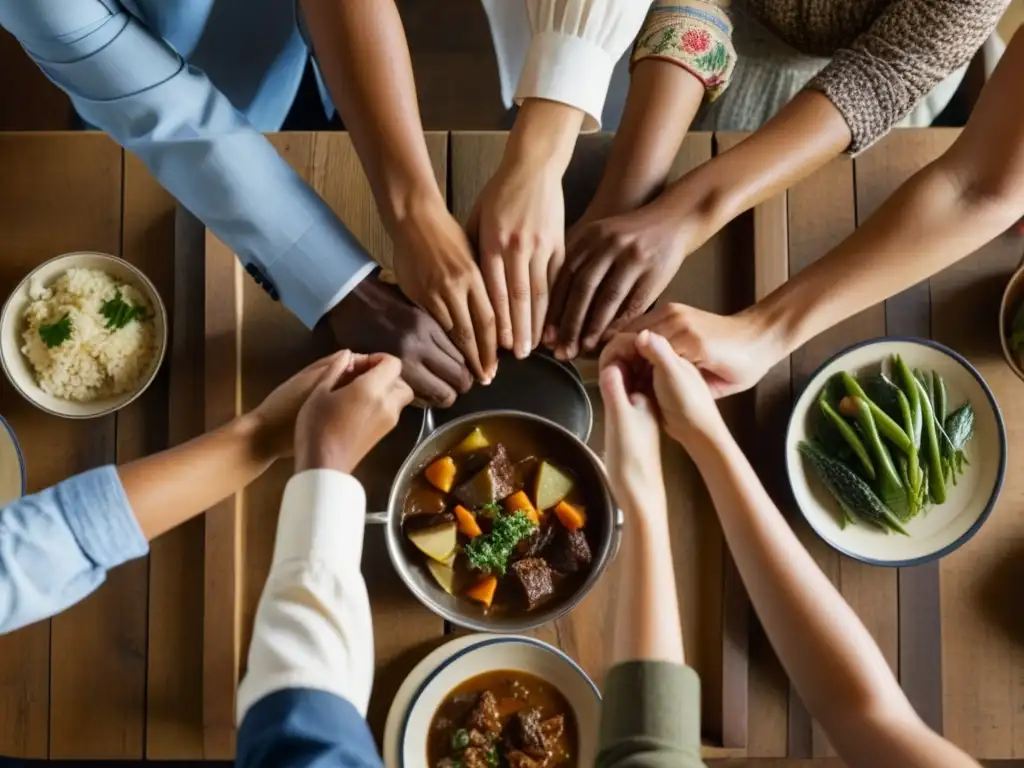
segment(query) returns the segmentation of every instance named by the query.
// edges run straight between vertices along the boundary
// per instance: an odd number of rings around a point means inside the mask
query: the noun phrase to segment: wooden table
[[[271,387],[330,346],[330,339],[308,331],[247,278],[226,248],[180,211],[136,160],[96,134],[0,134],[0,229],[5,235],[0,284],[4,296],[38,262],[65,251],[91,249],[122,255],[152,277],[173,312],[173,344],[165,370],[146,396],[114,417],[87,422],[61,421],[33,409],[0,381],[0,408],[25,447],[31,491],[107,461],[125,461],[181,441],[256,404]],[[282,462],[243,493],[153,543],[149,558],[117,568],[96,594],[59,616],[0,639],[0,756],[65,758],[228,760],[233,754],[233,701],[256,602],[269,564],[280,493],[291,468]],[[987,378],[1004,410],[1012,451],[1024,438],[1020,385],[999,357],[996,314],[1001,287],[1021,259],[1021,241],[1005,237],[959,265],[818,337],[770,372],[754,392],[721,403],[727,418],[813,555],[866,622],[923,717],[977,757],[1000,760],[1024,757],[1024,633],[1017,594],[1024,577],[1024,477],[1010,472],[996,511],[974,540],[938,564],[898,570],[870,567],[842,558],[818,541],[794,514],[778,464],[788,404],[822,360],[856,340],[887,334],[930,336],[963,352]],[[797,699],[755,620],[726,549],[711,505],[693,466],[677,447],[666,447],[672,532],[688,657],[701,673],[707,757],[767,766],[830,765],[830,746]],[[948,146],[955,131],[898,131],[855,160],[841,159],[734,223],[688,259],[663,298],[722,312],[736,311],[814,261],[853,230],[906,178]],[[392,571],[378,530],[368,532],[363,563],[373,605],[378,672],[369,721],[379,736],[392,694],[411,667],[446,636],[445,624],[416,603]],[[375,256],[387,261],[390,248],[351,144],[345,134],[289,134],[272,137],[277,148],[334,208]],[[427,138],[439,183],[461,220],[501,156],[504,134],[433,134]],[[603,629],[614,578],[614,564],[606,579],[570,617],[536,633],[568,650],[599,680],[606,666]],[[610,143],[608,135],[583,137],[565,181],[568,221],[578,217],[597,181]],[[684,142],[673,174],[679,175],[744,138],[733,134],[694,134]],[[364,475],[379,499],[381,467]],[[603,433],[599,415],[592,444],[599,449]]]

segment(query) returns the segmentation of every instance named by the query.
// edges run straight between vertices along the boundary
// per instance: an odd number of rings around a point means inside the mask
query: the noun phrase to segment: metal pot
[[[413,594],[427,607],[450,622],[476,631],[517,633],[532,629],[562,617],[580,603],[597,582],[617,551],[623,523],[608,486],[606,471],[599,457],[576,435],[549,419],[515,410],[491,410],[468,414],[435,428],[431,410],[426,410],[419,441],[403,464],[392,485],[386,512],[367,515],[367,522],[386,524],[387,548],[394,567]],[[489,615],[468,600],[449,595],[440,588],[428,572],[420,554],[413,551],[402,531],[403,505],[412,482],[430,462],[450,449],[474,426],[486,427],[488,420],[521,421],[525,429],[542,434],[545,444],[557,447],[560,454],[571,454],[573,467],[580,475],[580,481],[594,487],[593,499],[597,504],[588,506],[588,520],[598,528],[590,537],[594,550],[592,567],[584,583],[570,597],[533,612],[513,615]]]

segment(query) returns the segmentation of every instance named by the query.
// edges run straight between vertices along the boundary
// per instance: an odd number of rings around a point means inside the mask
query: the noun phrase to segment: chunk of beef
[[[550,752],[541,728],[541,711],[535,708],[518,711],[510,720],[507,728],[505,741],[510,750],[518,750],[523,752],[528,756],[537,760],[545,760]]]
[[[562,738],[564,733],[564,715],[559,714],[541,722],[540,727],[544,742],[546,746],[549,750],[553,750]]]
[[[460,764],[456,758],[450,757],[444,757],[438,761],[435,768],[459,768]]]
[[[511,574],[520,587],[525,599],[528,610],[532,610],[545,602],[552,597],[555,591],[551,569],[543,558],[527,558],[518,561],[511,566]]]
[[[485,748],[490,746],[493,740],[493,735],[489,735],[475,728],[468,731],[468,738],[470,746]]]
[[[556,535],[553,541],[545,552],[545,556],[553,569],[562,574],[574,574],[588,567],[592,561],[592,555],[590,547],[585,535],[582,530],[568,531],[562,529]]]
[[[487,758],[489,750],[481,747],[469,747],[462,753],[461,762],[463,768],[492,768]]]
[[[411,516],[407,516],[403,518],[403,524],[406,531],[413,531],[422,530],[454,522],[457,521],[453,512],[443,512],[438,514],[423,514]]]
[[[543,763],[533,759],[521,751],[513,750],[506,755],[509,768],[543,768]]]
[[[482,469],[454,489],[453,494],[461,503],[471,509],[504,499],[514,491],[513,476],[513,467],[506,450],[503,445],[499,444],[494,447],[491,457]]]
[[[497,699],[491,691],[485,690],[479,696],[476,704],[470,715],[466,728],[478,730],[485,733],[500,734],[502,729]]]
[[[540,527],[529,536],[518,544],[515,554],[516,558],[529,558],[538,556],[553,540],[556,533],[556,523],[550,519],[552,515],[548,515]]]

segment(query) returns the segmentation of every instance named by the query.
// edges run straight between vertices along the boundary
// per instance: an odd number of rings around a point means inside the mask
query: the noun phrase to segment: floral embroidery
[[[674,61],[700,79],[712,100],[724,90],[735,65],[736,55],[731,43],[731,23],[720,6],[700,0],[674,0],[671,5],[666,5],[667,0],[662,0],[651,9],[631,56],[633,64],[646,57],[656,57]]]
[[[697,54],[706,52],[711,46],[711,35],[705,29],[691,28],[684,31],[680,37],[679,46],[680,50],[690,54]]]

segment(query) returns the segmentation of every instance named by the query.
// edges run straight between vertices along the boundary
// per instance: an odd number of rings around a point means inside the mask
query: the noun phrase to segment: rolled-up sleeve
[[[0,0],[0,23],[15,36],[48,77],[68,94],[79,114],[141,158],[158,180],[246,263],[259,268],[274,294],[309,327],[376,267],[363,248],[318,195],[292,169],[201,72],[193,68],[115,0]]]
[[[108,570],[126,561],[147,554],[148,544],[135,518],[116,469],[112,465],[78,475],[51,488],[11,503],[0,510],[0,635],[57,614],[83,599],[102,584]]]
[[[890,130],[946,77],[968,63],[996,26],[1010,0],[894,0],[850,46],[837,51],[828,65],[808,84],[808,88],[821,92],[837,107],[850,128],[852,139],[846,152],[853,154],[862,151]]]
[[[531,36],[515,94],[515,102],[521,104],[526,98],[540,98],[567,104],[585,112],[584,131],[597,130],[615,64],[631,44],[641,26],[649,4],[643,0],[525,0]],[[511,14],[500,6],[515,0],[491,0],[485,4],[492,19],[492,26],[511,22]]]
[[[702,768],[700,729],[700,681],[694,669],[682,665],[652,661],[635,661],[617,665],[610,670],[604,688],[597,768]]]
[[[687,70],[702,83],[710,101],[716,99],[727,87],[738,58],[732,40],[733,27],[727,11],[729,0],[656,0],[646,18],[631,55],[631,66],[645,59],[658,59],[671,62]]]

